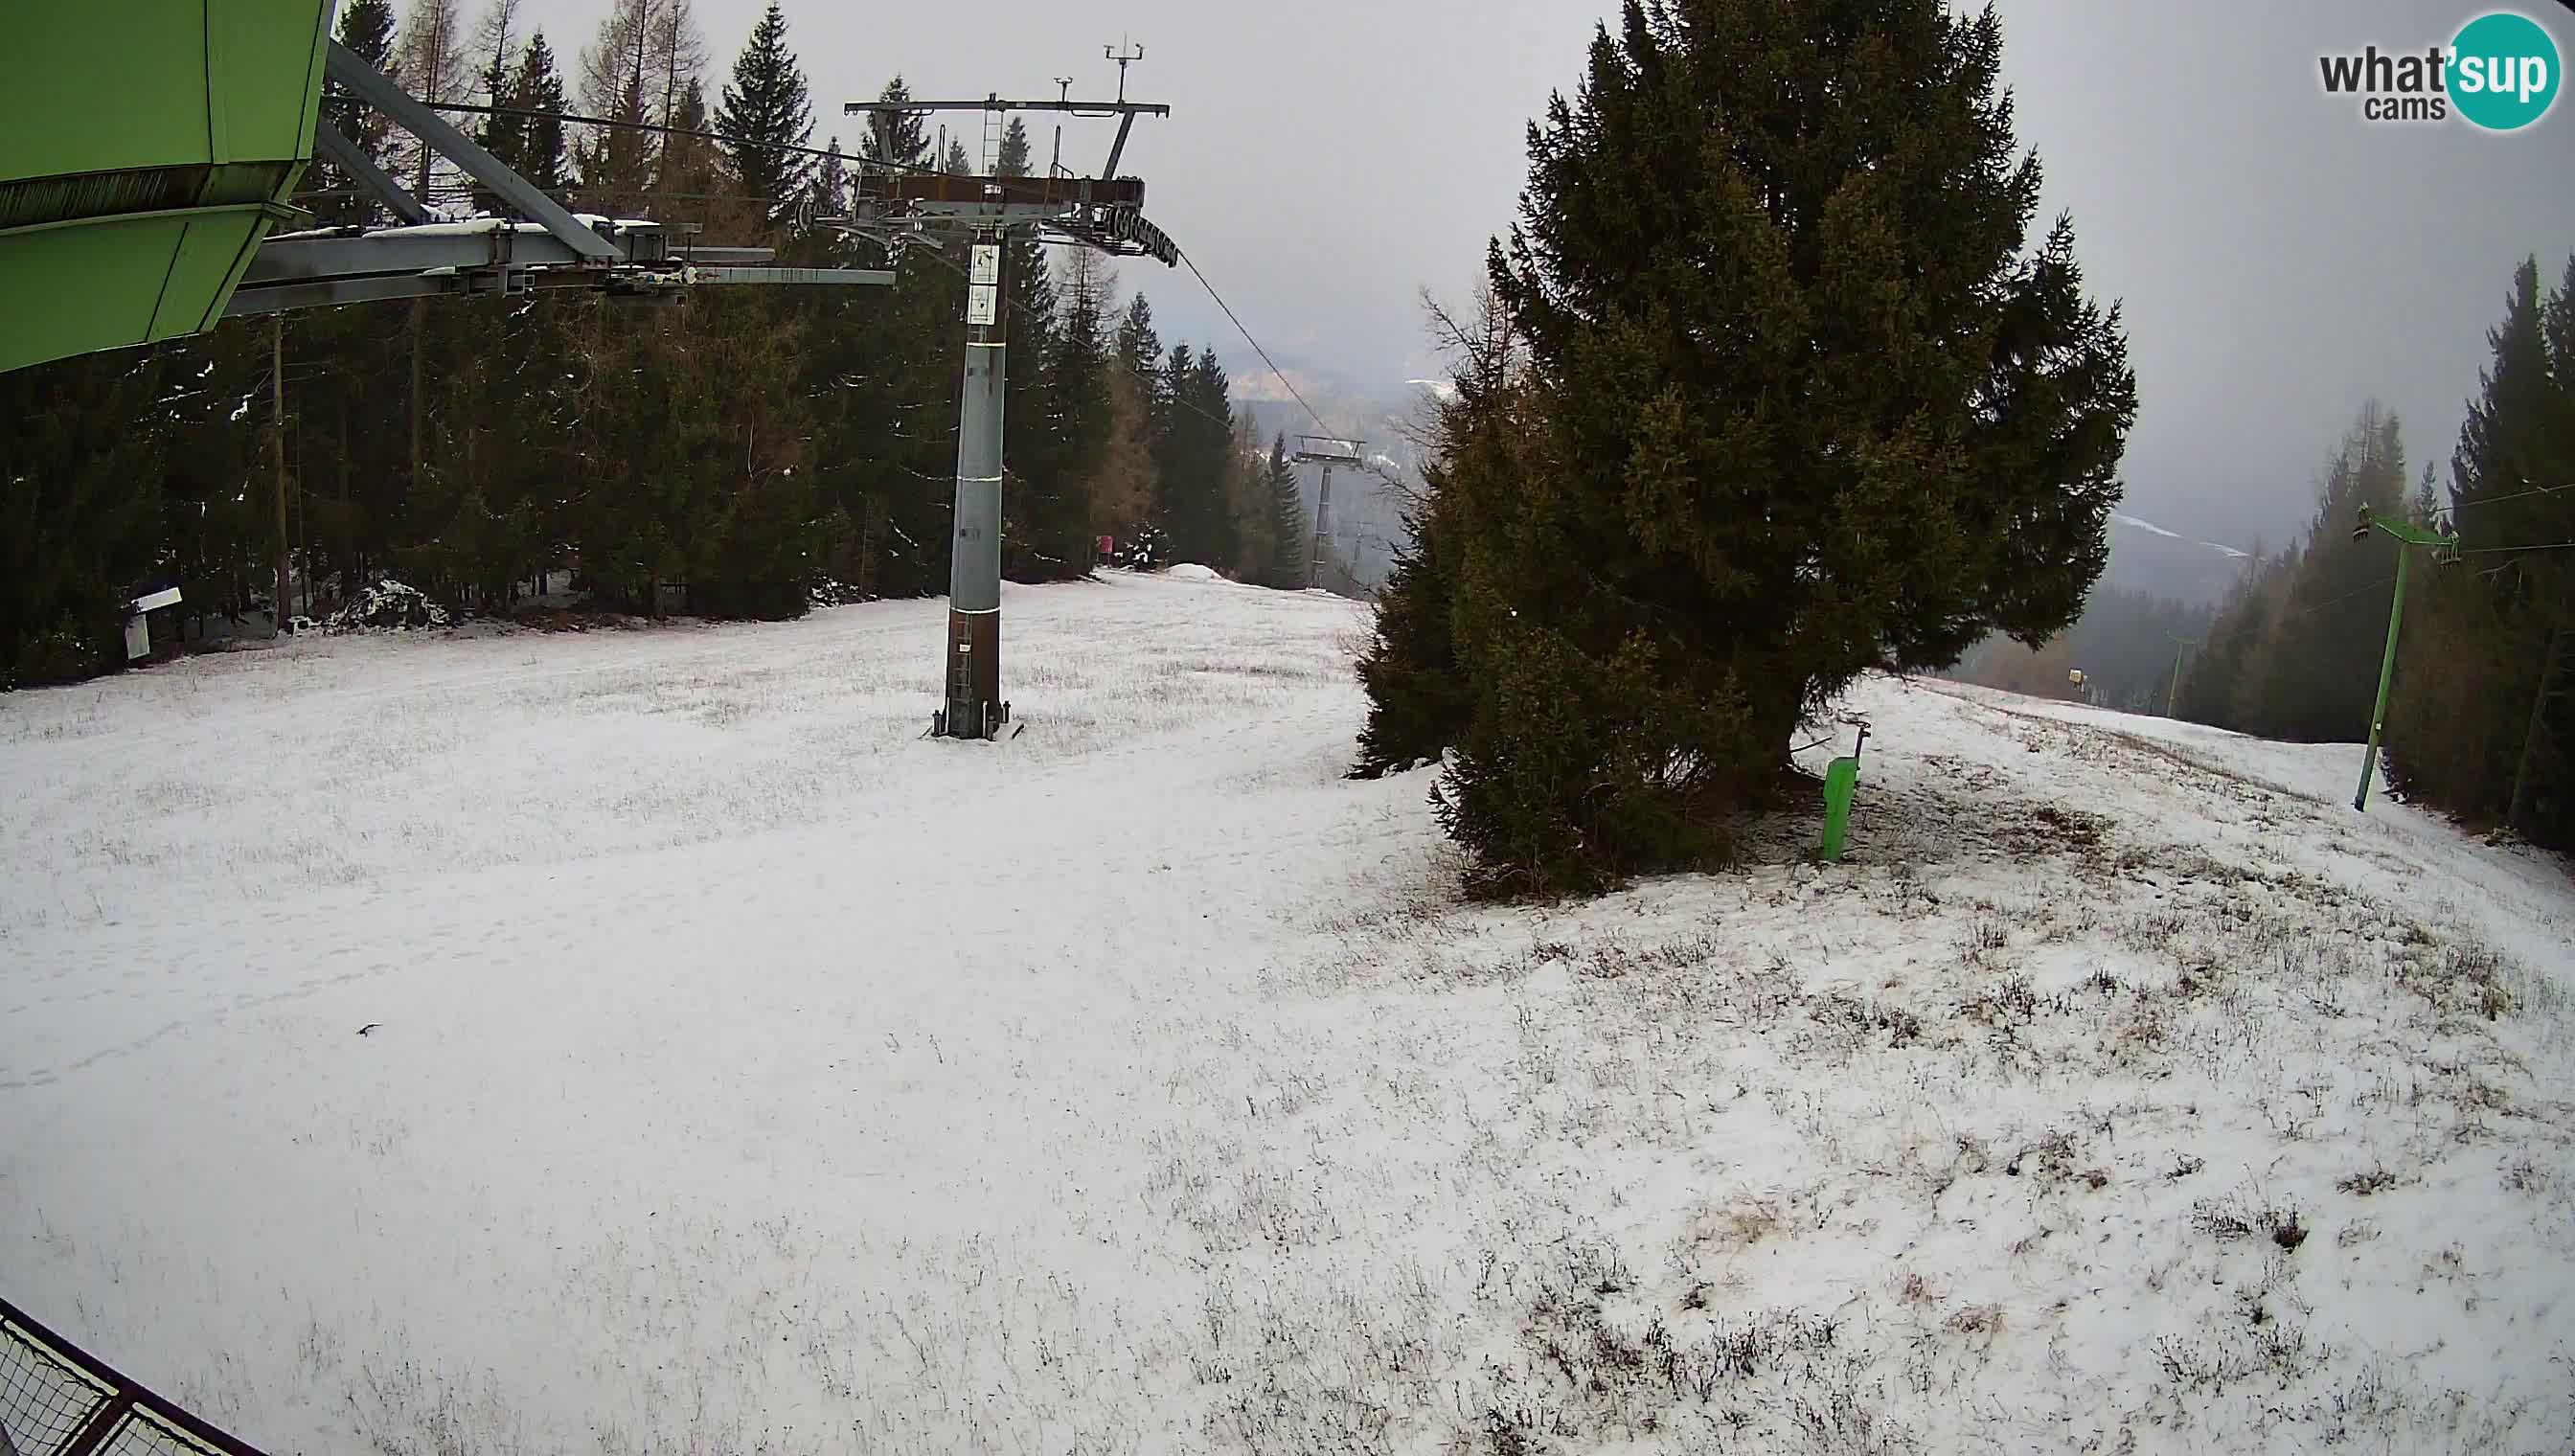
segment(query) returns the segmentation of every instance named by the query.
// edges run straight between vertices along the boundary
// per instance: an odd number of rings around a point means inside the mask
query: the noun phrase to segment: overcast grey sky
[[[2446,459],[2515,263],[2535,252],[2552,278],[2575,249],[2575,97],[2526,134],[2364,123],[2351,100],[2325,98],[2316,79],[2319,50],[2423,50],[2486,7],[2444,0],[2000,0],[2022,141],[2043,156],[2050,210],[2071,210],[2092,288],[2125,303],[2143,407],[2127,460],[2131,511],[2188,534],[2224,541],[2278,540],[2309,512],[2317,467],[2363,399],[2376,396],[2399,412],[2413,460]],[[1315,0],[1261,6],[1167,0],[961,6],[786,0],[793,40],[813,81],[820,138],[858,130],[838,109],[903,72],[918,96],[1053,95],[1053,77],[1074,76],[1078,95],[1115,90],[1102,44],[1132,36],[1148,48],[1130,93],[1174,105],[1171,119],[1140,121],[1126,169],[1148,179],[1148,212],[1190,252],[1290,374],[1352,397],[1381,398],[1434,367],[1423,346],[1417,291],[1459,299],[1472,287],[1487,236],[1507,226],[1524,172],[1523,127],[1553,89],[1575,84],[1592,24],[1613,8],[1596,0]],[[1257,391],[1259,367],[1189,276],[1131,264],[1125,276],[1151,295],[1166,339],[1216,343],[1238,381]],[[719,84],[765,0],[695,0]],[[605,9],[602,0],[532,0],[532,12],[569,63]],[[1110,138],[1099,122],[1072,123],[1067,162],[1096,171]],[[2551,0],[2521,1],[2575,60],[2575,15]],[[1032,118],[1043,156],[1053,123]]]

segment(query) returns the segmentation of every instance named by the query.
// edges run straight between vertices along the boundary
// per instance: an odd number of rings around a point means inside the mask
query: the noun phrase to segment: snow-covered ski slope
[[[1458,907],[1422,775],[1347,782],[1361,610],[1328,597],[1128,578],[1010,594],[1005,669],[1026,734],[1000,746],[925,741],[944,608],[880,603],[775,626],[302,643],[0,702],[0,1289],[71,1337],[277,1452],[2564,1451],[2575,1431],[2575,1056],[2568,1037],[2575,903],[2563,869],[2388,802],[2350,811],[2355,747],[2294,747],[1924,683],[1872,681],[1851,702],[1873,725],[1846,865],[1801,863],[1810,820],[1756,835],[1750,865],[1558,909]]]

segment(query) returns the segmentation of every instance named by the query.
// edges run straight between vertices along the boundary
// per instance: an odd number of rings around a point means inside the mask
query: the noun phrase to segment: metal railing
[[[0,1456],[262,1456],[256,1449],[203,1422],[82,1351],[6,1301],[0,1299]]]

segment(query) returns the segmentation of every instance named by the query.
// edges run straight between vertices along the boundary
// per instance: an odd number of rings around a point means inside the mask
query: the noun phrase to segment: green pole
[[[2410,555],[2400,543],[2395,589],[2375,706],[2373,711],[2367,750],[2354,808],[2364,811],[2377,764],[2384,718],[2392,682]]]
[[[2168,633],[2167,637],[2176,647],[2175,661],[2167,703],[2167,718],[2177,719],[2177,695],[2179,675],[2188,649],[2204,645],[2203,640],[2188,640],[2180,638],[2177,634]]]

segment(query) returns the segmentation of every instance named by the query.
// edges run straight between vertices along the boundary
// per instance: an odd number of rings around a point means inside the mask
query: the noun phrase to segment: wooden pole
[[[283,408],[283,314],[272,315],[272,452],[275,481],[276,547],[275,570],[275,625],[280,636],[289,633],[291,620],[290,545],[287,503],[287,476],[285,458],[285,426]]]

